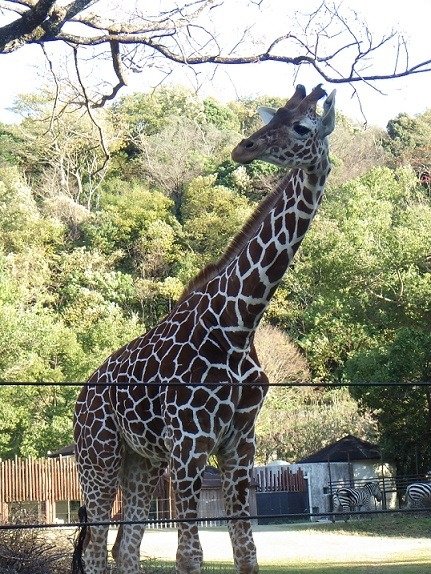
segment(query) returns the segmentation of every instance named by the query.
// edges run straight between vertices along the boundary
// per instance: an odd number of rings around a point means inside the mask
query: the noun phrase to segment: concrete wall
[[[396,493],[391,491],[394,489],[395,468],[389,464],[369,461],[361,461],[352,463],[344,462],[333,462],[290,464],[289,468],[293,471],[301,468],[308,478],[310,505],[310,510],[314,513],[323,513],[331,511],[331,503],[330,499],[332,494],[329,484],[333,483],[333,491],[344,483],[347,486],[354,485],[355,481],[379,479],[380,485],[385,485],[385,503],[377,508],[396,508],[397,504]],[[324,517],[316,517],[316,520],[322,519]]]
[[[329,485],[331,481],[337,481],[341,480],[350,481],[349,468],[347,463],[320,463],[303,463],[299,464],[293,464],[289,466],[294,470],[301,468],[307,476],[308,480],[310,504],[310,511],[314,513],[322,513],[330,511],[329,499],[330,495]],[[316,517],[317,521],[323,517]]]

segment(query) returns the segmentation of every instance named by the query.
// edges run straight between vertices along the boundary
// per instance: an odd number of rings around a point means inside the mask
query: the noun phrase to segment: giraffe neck
[[[221,327],[229,334],[235,348],[246,348],[262,316],[301,243],[315,215],[321,200],[326,179],[330,169],[326,161],[323,167],[308,173],[301,169],[295,169],[283,179],[278,187],[265,202],[266,209],[259,208],[245,228],[250,227],[243,238],[243,246],[236,245],[234,255],[221,273],[209,281],[205,290],[211,297],[211,308]]]

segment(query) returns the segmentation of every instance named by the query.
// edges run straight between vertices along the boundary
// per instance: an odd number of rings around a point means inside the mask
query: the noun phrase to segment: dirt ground
[[[378,563],[411,557],[415,559],[431,558],[431,539],[419,538],[407,538],[353,535],[337,533],[319,532],[319,526],[312,530],[293,529],[280,526],[260,526],[254,528],[254,536],[257,548],[259,563],[264,564],[286,564],[292,561],[317,562],[324,560],[330,562],[348,562],[356,560]],[[177,543],[177,533],[175,529],[157,530],[148,529],[145,534],[141,549],[142,557],[174,561]],[[203,528],[199,530],[205,561],[232,561],[232,553],[229,536],[226,529],[207,529]],[[114,542],[116,532],[110,532],[110,543]]]

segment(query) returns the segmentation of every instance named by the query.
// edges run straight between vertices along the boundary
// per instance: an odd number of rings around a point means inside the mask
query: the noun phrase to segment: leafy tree
[[[184,278],[185,272],[190,273],[190,258],[194,259],[193,275],[210,260],[220,256],[229,244],[232,237],[243,225],[252,212],[252,208],[247,199],[226,187],[215,185],[215,176],[197,177],[187,186],[183,200],[182,213],[184,241],[191,253],[179,271],[179,276]],[[187,280],[192,278],[187,276]]]
[[[293,462],[321,448],[347,434],[352,434],[365,438],[376,438],[375,427],[367,407],[360,412],[356,403],[345,389],[324,391],[323,389],[299,384],[293,387],[275,386],[270,387],[256,425],[257,441],[257,460],[265,464],[271,460],[282,459]],[[310,381],[311,376],[304,358],[289,338],[279,329],[265,324],[256,331],[256,347],[263,367],[272,385],[289,382],[306,383]]]
[[[124,97],[114,103],[110,111],[111,122],[125,139],[126,144],[125,148],[131,158],[137,151],[136,142],[142,135],[151,136],[161,132],[169,123],[178,118],[196,121],[198,123],[203,123],[205,116],[205,109],[202,100],[197,97],[191,91],[181,87],[162,87],[158,90],[148,93],[138,93]]]
[[[146,185],[137,180],[127,181],[115,177],[107,180],[103,186],[99,208],[92,218],[84,222],[81,227],[83,234],[82,242],[109,256],[113,254],[117,254],[118,265],[125,271],[140,271],[145,274],[148,254],[148,247],[151,242],[154,233],[159,235],[164,233],[171,237],[178,233],[179,227],[171,212],[172,201],[163,194],[154,190],[150,191]],[[166,265],[172,257],[172,253],[175,249],[174,241],[167,240],[164,249],[165,263],[160,262],[160,266]]]
[[[276,166],[263,162],[253,162],[245,166],[239,166],[231,160],[225,160],[217,166],[214,171],[217,176],[217,183],[235,190],[242,195],[248,198],[253,202],[260,201],[266,194],[272,190],[276,182],[281,177],[281,169]]]
[[[207,98],[203,100],[204,116],[206,122],[215,126],[219,130],[226,132],[240,132],[240,122],[237,113],[233,110],[232,106],[223,105],[222,103],[212,98]]]
[[[50,243],[55,243],[62,240],[63,228],[57,222],[44,219],[36,202],[31,188],[25,183],[24,179],[15,167],[7,166],[0,169],[0,246],[5,253],[17,253],[26,251],[29,245],[38,246],[45,246]]]
[[[335,190],[328,190],[322,209],[305,240],[294,267],[286,277],[283,288],[270,307],[270,316],[292,330],[306,352],[313,375],[324,379],[342,375],[345,361],[359,350],[372,347],[374,341],[388,336],[402,326],[427,330],[430,323],[429,297],[430,293],[429,255],[431,243],[430,227],[431,207],[418,188],[416,179],[409,170],[403,169],[393,172],[387,168],[377,168],[361,178],[350,182]]]
[[[118,166],[124,166],[126,174],[133,177],[145,177],[152,187],[162,191],[174,200],[174,212],[177,218],[181,220],[181,205],[185,186],[197,176],[214,170],[227,156],[226,146],[231,147],[233,130],[239,127],[238,119],[229,107],[218,104],[212,99],[203,100],[185,89],[179,88],[165,88],[151,94],[137,95],[124,98],[114,109],[112,120],[116,126],[120,125],[124,135],[124,142],[120,149],[130,161],[123,162],[120,153],[116,159]],[[239,137],[235,133],[235,140]]]
[[[392,155],[397,165],[411,165],[421,182],[427,185],[431,184],[431,110],[415,117],[412,117],[406,114],[399,114],[395,119],[390,121],[387,126],[388,137],[384,143],[387,148]]]
[[[352,393],[362,407],[372,409],[379,428],[381,446],[386,456],[396,462],[400,475],[426,474],[431,469],[431,387],[425,386],[412,387],[403,383],[431,381],[431,336],[430,331],[404,327],[396,331],[388,338],[380,340],[370,349],[359,351],[346,363],[346,377],[353,381],[378,381],[381,385],[370,387],[352,387]],[[384,383],[397,383],[397,387],[386,387]]]
[[[0,384],[0,456],[7,457],[18,455],[45,455],[48,442],[59,444],[67,437],[69,441],[71,434],[70,413],[72,398],[76,396],[76,389],[56,387],[10,387],[9,382],[24,381],[48,381],[81,380],[85,373],[83,369],[85,354],[77,339],[76,334],[57,316],[46,307],[27,300],[25,290],[18,283],[8,267],[9,259],[2,258],[2,269],[0,285],[0,379],[9,385]]]
[[[23,140],[16,135],[14,127],[0,122],[0,166],[9,165],[20,165],[20,159],[16,151],[23,145]]]

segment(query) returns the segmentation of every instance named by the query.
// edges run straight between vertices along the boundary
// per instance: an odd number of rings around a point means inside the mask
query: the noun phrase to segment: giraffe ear
[[[258,107],[258,112],[264,124],[267,125],[272,119],[277,111],[276,109],[268,107]]]
[[[334,130],[335,126],[335,96],[336,90],[333,90],[329,96],[326,99],[323,105],[323,114],[321,118],[321,136],[324,137],[328,136]]]

